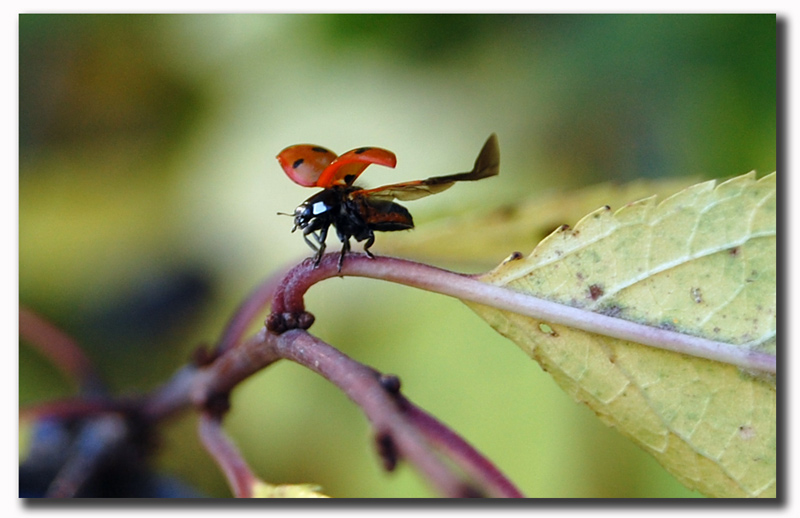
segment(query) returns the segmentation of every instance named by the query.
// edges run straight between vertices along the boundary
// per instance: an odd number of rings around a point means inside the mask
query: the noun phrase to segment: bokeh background
[[[19,17],[19,302],[43,314],[77,338],[118,393],[150,391],[182,365],[197,345],[214,341],[239,301],[261,280],[310,254],[285,215],[313,192],[286,179],[273,157],[285,146],[307,141],[341,152],[364,145],[386,146],[398,155],[398,169],[371,168],[363,177],[368,186],[468,170],[487,135],[497,132],[502,152],[501,176],[410,204],[418,228],[433,219],[507,203],[539,192],[576,189],[596,182],[671,177],[717,178],[776,169],[776,17],[764,15],[31,15]],[[648,456],[563,394],[540,368],[456,301],[376,281],[334,278],[312,289],[306,305],[318,317],[313,332],[363,362],[401,377],[406,395],[460,432],[491,459],[530,497],[690,497],[699,495],[682,487]],[[311,482],[337,497],[435,496],[408,466],[384,474],[375,455],[366,421],[348,399],[314,374],[284,362],[254,376],[235,391],[226,427],[260,477],[272,483]],[[211,496],[228,496],[225,480],[198,443],[191,412],[165,425],[154,465]],[[20,404],[71,394],[71,389],[46,362],[21,343],[19,358]],[[497,263],[511,250],[496,250]],[[476,272],[494,265],[469,265]],[[381,236],[372,250],[381,254]]]

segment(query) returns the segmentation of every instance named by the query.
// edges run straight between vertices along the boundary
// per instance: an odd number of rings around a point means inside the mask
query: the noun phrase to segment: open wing
[[[351,185],[356,178],[371,164],[383,165],[394,168],[396,164],[396,156],[390,151],[375,147],[364,147],[349,151],[340,156],[323,147],[310,144],[301,144],[287,147],[276,156],[285,173],[296,183],[303,186],[328,188],[334,185]]]
[[[497,175],[499,171],[499,146],[496,134],[492,134],[487,140],[479,154],[471,171],[449,175],[389,185],[371,189],[362,190],[354,192],[351,196],[368,196],[382,199],[407,201],[416,199],[441,192],[447,189],[457,182],[464,181],[473,181]]]
[[[321,175],[330,164],[336,160],[337,155],[331,151],[323,147],[309,144],[301,144],[287,147],[279,153],[276,157],[284,171],[291,180],[300,185],[308,187],[316,186]]]
[[[385,149],[376,147],[362,147],[347,152],[341,155],[328,165],[318,178],[316,185],[325,188],[335,185],[352,185],[356,178],[371,164],[376,164],[394,168],[396,164],[396,157],[394,153]]]

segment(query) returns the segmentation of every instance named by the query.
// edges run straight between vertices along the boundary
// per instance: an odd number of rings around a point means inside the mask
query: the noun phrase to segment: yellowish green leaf
[[[310,484],[296,484],[274,485],[258,480],[253,489],[253,498],[328,498],[327,496],[319,492],[320,487]]]
[[[776,349],[776,174],[756,180],[754,172],[722,183],[706,182],[692,186],[658,204],[654,197],[627,205],[615,213],[604,208],[587,215],[572,228],[560,228],[542,241],[528,258],[506,262],[482,279],[542,298],[609,315],[774,354]],[[733,366],[589,333],[474,304],[475,311],[529,354],[577,401],[587,404],[602,420],[639,444],[688,487],[716,497],[775,497],[776,488],[776,390],[774,379],[748,374]]]
[[[529,250],[532,243],[537,242],[563,224],[573,222],[600,206],[609,205],[616,207],[629,201],[656,194],[668,195],[694,183],[690,178],[662,180],[639,180],[623,184],[609,182],[571,191],[539,193],[511,204],[505,204],[492,208],[470,206],[461,214],[421,224],[411,232],[388,233],[381,235],[376,247],[382,253],[407,256],[440,262],[461,263],[468,261],[473,264],[492,265],[515,250]]]

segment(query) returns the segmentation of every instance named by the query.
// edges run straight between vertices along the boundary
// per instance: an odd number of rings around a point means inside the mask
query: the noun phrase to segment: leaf
[[[655,194],[669,195],[693,183],[690,179],[680,179],[642,180],[621,184],[610,182],[594,185],[581,189],[562,192],[546,192],[507,204],[488,209],[468,206],[463,214],[448,216],[436,221],[422,222],[411,232],[398,232],[382,234],[376,246],[383,252],[392,255],[404,255],[436,262],[494,264],[514,250],[528,250],[533,240],[539,241],[564,223],[574,221],[599,206],[636,199]]]
[[[295,484],[273,485],[259,480],[254,484],[253,491],[253,498],[329,498],[325,495],[318,492],[319,487],[312,484]]]
[[[614,213],[604,208],[585,216],[573,229],[561,228],[542,241],[527,258],[504,263],[481,279],[550,300],[630,320],[776,354],[776,174],[756,180],[754,172],[717,185],[713,181],[697,184],[657,204],[654,197],[630,204]],[[750,375],[733,366],[592,334],[471,303],[475,311],[537,361],[574,400],[587,404],[602,420],[639,444],[684,484],[712,497],[774,497],[776,493],[776,390],[774,379]]]

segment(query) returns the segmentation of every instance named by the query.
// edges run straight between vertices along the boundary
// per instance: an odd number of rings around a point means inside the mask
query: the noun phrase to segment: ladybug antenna
[[[282,215],[294,217],[297,215],[295,214],[286,213],[280,212],[275,213],[278,215]],[[295,232],[296,231],[298,227],[297,223],[296,222],[294,226],[291,231],[291,232]]]

